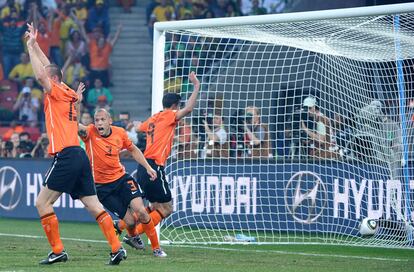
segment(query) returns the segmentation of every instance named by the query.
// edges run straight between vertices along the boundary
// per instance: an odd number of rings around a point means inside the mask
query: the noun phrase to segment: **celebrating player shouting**
[[[151,203],[151,207],[150,216],[156,226],[162,219],[167,217],[172,213],[171,192],[165,177],[164,166],[167,159],[171,151],[175,130],[179,120],[192,112],[196,104],[200,87],[200,83],[195,73],[191,71],[189,78],[194,86],[194,90],[184,108],[180,110],[180,103],[181,99],[180,95],[173,93],[169,93],[165,94],[162,101],[164,110],[155,114],[139,126],[139,130],[146,133],[147,137],[146,148],[144,155],[148,162],[157,172],[157,179],[152,181],[145,168],[141,165],[138,166],[137,177],[138,182],[144,193],[145,198]],[[118,232],[125,228],[125,222],[119,221],[115,226]],[[144,231],[142,223],[137,226],[137,232],[141,234]]]
[[[53,205],[63,192],[70,194],[73,199],[80,199],[87,209],[96,219],[111,248],[109,264],[119,264],[121,260],[126,258],[126,253],[113,230],[113,223],[111,217],[103,208],[97,197],[88,157],[80,146],[77,134],[78,126],[75,104],[79,97],[78,94],[81,90],[77,93],[62,82],[62,73],[59,67],[49,62],[36,41],[37,30],[30,24],[26,33],[27,45],[33,70],[37,79],[43,87],[45,92],[44,107],[47,134],[50,141],[48,152],[54,156],[53,162],[45,177],[41,190],[36,201],[36,206],[41,219],[42,225],[52,249],[47,258],[39,264],[50,264],[58,262],[64,262],[68,260],[68,256],[60,239],[58,219],[53,210]]]
[[[99,109],[94,116],[94,123],[86,127],[79,123],[79,134],[84,141],[93,172],[98,197],[105,207],[117,216],[125,221],[128,234],[123,238],[126,243],[137,249],[143,249],[144,246],[136,229],[136,221],[134,214],[138,216],[138,220],[141,222],[144,231],[150,240],[154,255],[157,257],[166,257],[167,255],[160,247],[154,224],[152,219],[147,213],[141,196],[142,192],[139,186],[133,178],[125,172],[125,168],[121,164],[119,156],[120,151],[125,149],[129,151],[134,159],[143,167],[151,180],[157,179],[157,173],[148,163],[141,152],[131,141],[128,137],[126,132],[123,128],[111,126],[112,120],[109,113],[104,109]]]

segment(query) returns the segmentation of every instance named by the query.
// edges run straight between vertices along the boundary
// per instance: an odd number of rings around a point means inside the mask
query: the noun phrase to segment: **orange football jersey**
[[[120,151],[126,149],[131,151],[133,148],[133,144],[128,137],[126,132],[123,128],[111,126],[111,133],[106,138],[100,135],[94,124],[92,124],[87,127],[87,133],[86,137],[81,137],[85,144],[86,149],[91,165],[95,182],[96,183],[110,183],[122,177],[125,173],[125,167],[121,164],[119,155]]]
[[[64,83],[57,83],[51,80],[50,79],[51,91],[45,94],[44,103],[45,120],[47,133],[50,143],[48,149],[49,154],[53,155],[65,148],[71,146],[80,146],[77,132],[78,131],[77,112],[75,106],[76,101],[78,100],[78,94]]]
[[[144,154],[145,158],[153,159],[157,165],[164,166],[166,160],[167,160],[171,150],[175,132],[175,129],[178,123],[176,120],[176,115],[177,111],[169,110],[165,110],[153,115],[140,126],[139,130],[147,134],[146,148]]]

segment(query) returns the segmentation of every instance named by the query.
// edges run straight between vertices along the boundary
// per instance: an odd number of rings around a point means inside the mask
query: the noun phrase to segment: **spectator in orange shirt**
[[[109,59],[110,55],[115,44],[119,38],[122,29],[122,25],[120,23],[113,38],[108,38],[106,41],[102,35],[95,35],[95,39],[90,39],[86,34],[84,27],[80,24],[79,26],[81,30],[81,34],[84,39],[88,45],[89,49],[90,61],[90,73],[89,77],[91,82],[94,82],[97,77],[102,81],[104,86],[107,87],[109,86],[109,70],[110,66]]]
[[[33,3],[31,10],[31,17],[33,18],[33,22],[35,26],[38,30],[38,34],[36,39],[41,49],[46,56],[49,57],[50,55],[51,33],[50,33],[48,28],[47,21],[43,18],[38,9],[36,3]]]
[[[13,133],[15,133],[19,134],[24,131],[24,127],[16,122],[17,121],[12,121],[10,124],[10,129],[9,129],[5,132],[3,136],[3,140],[6,141],[10,140],[11,137]]]
[[[60,44],[60,35],[59,33],[62,22],[63,17],[62,19],[63,14],[59,13],[57,10],[53,10],[51,9],[48,13],[48,28],[50,31],[50,49],[49,51],[52,62],[59,66],[59,67],[63,67],[64,62],[61,51]]]

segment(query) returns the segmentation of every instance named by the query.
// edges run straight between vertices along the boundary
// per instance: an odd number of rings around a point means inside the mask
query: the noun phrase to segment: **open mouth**
[[[99,132],[103,132],[104,130],[104,128],[102,127],[98,127],[100,128],[97,128]]]

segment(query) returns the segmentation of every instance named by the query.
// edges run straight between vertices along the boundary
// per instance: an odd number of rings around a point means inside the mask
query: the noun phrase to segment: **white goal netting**
[[[202,84],[199,102],[196,110],[179,123],[172,154],[166,170],[172,191],[174,213],[161,224],[161,239],[176,243],[229,243],[246,242],[269,243],[325,243],[382,246],[413,247],[413,238],[409,224],[414,220],[414,185],[411,160],[414,133],[413,62],[414,52],[413,13],[403,13],[395,15],[382,15],[348,18],[286,22],[191,28],[173,29],[164,31],[164,92],[179,92],[185,101],[193,90],[187,79],[190,71],[196,72]],[[377,220],[378,226],[373,237],[362,237],[358,231],[360,222],[366,217]]]

